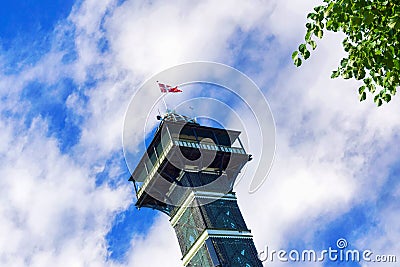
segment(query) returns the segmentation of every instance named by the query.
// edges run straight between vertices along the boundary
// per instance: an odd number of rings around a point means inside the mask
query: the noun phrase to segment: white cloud
[[[109,36],[112,41],[111,46],[116,57],[116,61],[121,63],[123,67],[133,71],[137,75],[143,74],[148,75],[162,70],[167,67],[184,62],[196,60],[223,60],[229,62],[236,56],[229,49],[227,42],[237,30],[248,31],[269,11],[270,5],[262,1],[221,1],[217,4],[213,1],[206,1],[195,3],[191,1],[185,1],[165,2],[157,1],[153,3],[136,1],[127,1],[113,13],[113,17],[106,24],[109,30]]]
[[[169,266],[173,267],[183,265],[180,260],[181,256],[177,240],[174,232],[167,218],[165,215],[160,215],[150,229],[149,233],[145,236],[137,235],[133,237],[131,251],[128,252],[128,261],[126,266],[147,266],[151,267],[164,266]]]
[[[110,226],[110,219],[114,213],[126,207],[130,199],[130,189],[124,186],[112,189],[105,185],[96,188],[93,174],[89,173],[86,168],[79,166],[79,162],[65,155],[60,154],[56,141],[52,138],[46,138],[46,123],[40,119],[35,119],[27,133],[21,134],[8,144],[4,158],[1,163],[1,186],[0,201],[5,204],[0,210],[1,237],[0,242],[0,260],[2,265],[13,266],[40,266],[39,262],[47,262],[54,266],[61,266],[62,259],[71,256],[72,251],[79,252],[80,257],[74,256],[67,261],[74,261],[71,266],[81,266],[94,260],[99,263],[105,259],[104,236]]]

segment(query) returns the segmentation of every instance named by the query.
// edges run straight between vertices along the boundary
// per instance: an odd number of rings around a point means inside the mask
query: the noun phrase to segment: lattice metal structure
[[[200,125],[193,119],[174,113],[169,113],[159,118],[161,122],[151,142],[130,178],[135,187],[137,198],[137,208],[147,207],[159,210],[167,214],[176,233],[182,254],[183,266],[228,267],[258,267],[263,265],[258,257],[251,233],[247,227],[239,208],[235,194],[232,190],[235,179],[245,164],[251,159],[251,155],[247,154],[239,138],[240,132],[236,131],[204,126]]]

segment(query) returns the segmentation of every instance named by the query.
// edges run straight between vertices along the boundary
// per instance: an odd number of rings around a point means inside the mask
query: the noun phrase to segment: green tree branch
[[[396,90],[400,85],[400,0],[323,0],[324,4],[316,7],[307,17],[309,21],[306,25],[307,31],[305,37],[305,43],[300,44],[297,50],[293,52],[292,57],[294,63],[298,68],[302,63],[302,59],[307,60],[310,56],[310,50],[314,50],[317,46],[315,37],[321,39],[324,34],[324,30],[336,32],[343,32],[346,36],[342,43],[344,49],[348,55],[342,59],[337,69],[332,72],[331,78],[336,78],[340,76],[346,79],[352,78],[363,81],[363,85],[358,88],[360,101],[366,100],[367,92],[373,95],[375,103],[379,106],[384,102],[389,102],[396,93]]]

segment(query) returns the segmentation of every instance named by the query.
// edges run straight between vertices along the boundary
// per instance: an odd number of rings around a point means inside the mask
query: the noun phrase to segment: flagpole
[[[160,88],[161,92],[161,98],[164,104],[166,112],[168,111],[168,109],[165,99],[164,99],[167,92],[168,92],[165,87],[165,84],[162,84],[158,82],[160,81],[156,81]]]
[[[162,100],[164,104],[165,108],[167,114],[168,112],[168,108],[165,100],[165,96],[169,93],[162,93]]]

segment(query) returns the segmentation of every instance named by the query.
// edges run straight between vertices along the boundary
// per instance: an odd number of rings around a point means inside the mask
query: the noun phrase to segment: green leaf
[[[303,56],[305,60],[309,58],[310,56],[310,52],[307,50],[306,49],[303,55]]]
[[[395,28],[397,22],[395,21],[391,22],[388,24],[388,27],[393,29],[394,28]]]
[[[377,94],[374,98],[374,102],[376,103],[378,107],[382,105],[382,100],[380,96],[378,95]]]
[[[306,33],[305,37],[305,41],[308,42],[312,41],[311,40],[311,36],[313,32],[312,30],[308,30]]]
[[[392,58],[388,57],[385,57],[384,60],[385,65],[390,68],[393,68],[394,67],[394,63]]]
[[[394,60],[394,67],[400,71],[400,60]]]
[[[316,32],[316,36],[321,39],[323,36],[323,31],[324,30],[320,29]]]
[[[359,93],[360,95],[365,91],[366,87],[364,85],[360,87],[359,88]]]
[[[292,54],[292,58],[293,60],[298,57],[298,51],[294,51]]]
[[[396,93],[396,87],[393,87],[393,86],[389,88],[390,93],[394,96]]]
[[[348,63],[349,60],[347,58],[343,58],[345,59],[342,59],[340,64],[342,68],[346,67]]]
[[[318,6],[313,9],[318,13],[319,13],[324,10],[325,6]]]
[[[302,63],[302,60],[298,57],[294,59],[294,62],[295,66],[299,67]]]
[[[359,80],[363,79],[365,77],[366,73],[364,69],[365,68],[360,68],[359,70],[358,68],[357,75],[356,79]]]
[[[310,53],[307,48],[306,45],[307,44],[300,44],[299,46],[299,50],[304,59],[308,59],[310,57]]]
[[[362,94],[360,96],[360,102],[365,100],[366,98],[366,92],[362,92]]]
[[[340,76],[340,72],[338,69],[337,71],[333,71],[331,76],[332,80],[334,78],[336,78]]]
[[[307,16],[307,18],[315,21],[317,20],[318,16],[316,13],[309,13]]]
[[[326,28],[327,30],[331,30],[333,25],[334,20],[333,22],[333,20],[328,20],[326,23]]]
[[[330,2],[329,4],[326,8],[324,13],[325,17],[328,17],[332,12],[332,8],[334,4],[334,2]],[[329,2],[330,1],[323,1],[325,2]]]
[[[298,67],[302,64],[302,62],[300,58],[299,57],[299,53],[298,51],[294,51],[292,54],[292,58],[294,62],[294,65]]]
[[[324,23],[321,21],[317,21],[316,25],[317,27],[318,28],[323,29],[324,27]]]
[[[354,15],[351,19],[351,23],[354,25],[352,26],[356,25],[360,25],[362,21],[360,17],[354,17]]]
[[[315,49],[317,46],[316,42],[312,40],[311,39],[308,43],[310,44],[313,50],[315,50]]]
[[[400,30],[400,18],[396,23],[394,28],[397,32],[398,31]]]
[[[344,79],[349,79],[353,77],[352,71],[349,70],[345,72],[342,74],[342,76]]]
[[[389,94],[385,94],[383,98],[387,104],[391,99],[391,95]]]
[[[368,13],[364,14],[364,19],[366,24],[370,24],[372,23],[374,19],[374,15],[370,12],[366,12]]]
[[[366,78],[363,80],[364,82],[367,86],[371,84],[372,83],[372,79],[369,77],[367,78]]]
[[[349,42],[348,38],[345,38],[342,43],[343,47],[346,52],[349,52],[352,47],[351,43]]]
[[[298,48],[298,49],[302,55],[307,49],[306,46],[306,44],[300,44]]]

